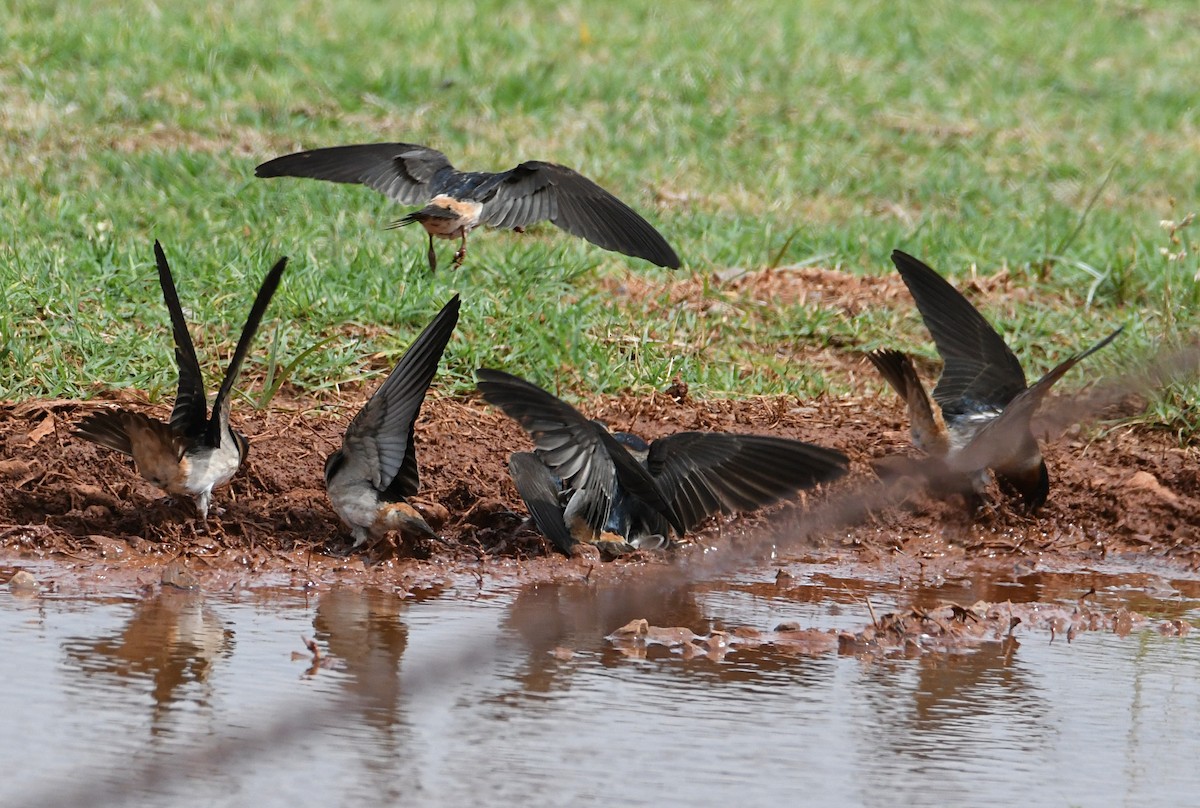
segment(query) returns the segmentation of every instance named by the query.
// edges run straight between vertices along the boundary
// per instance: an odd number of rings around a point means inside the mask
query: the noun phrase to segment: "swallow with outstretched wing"
[[[1120,328],[1091,347],[1065,360],[1028,387],[1023,369],[1008,345],[972,304],[948,282],[923,262],[896,249],[891,258],[913,297],[945,365],[931,397],[941,409],[939,419],[909,357],[897,351],[878,350],[867,357],[908,406],[914,446],[946,463],[937,475],[969,480],[970,488],[979,494],[986,485],[989,468],[1003,487],[1019,495],[1028,512],[1034,512],[1045,502],[1049,491],[1049,474],[1031,426],[1032,418],[1054,384],[1078,362],[1109,344],[1121,332]]]
[[[342,447],[328,457],[325,464],[325,479],[328,496],[340,518],[351,530],[355,548],[393,531],[432,538],[436,534],[407,498],[417,493],[419,485],[414,428],[420,409],[446,346],[458,321],[460,305],[459,295],[455,295],[421,333],[401,358],[389,376],[349,424],[343,438]]]
[[[518,422],[534,440],[535,453],[513,453],[509,466],[515,485],[539,530],[567,555],[579,543],[601,544],[619,550],[669,546],[671,529],[680,537],[711,515],[758,509],[809,487],[844,476],[849,462],[841,453],[799,441],[766,436],[720,433],[682,432],[647,443],[631,433],[610,433],[607,428],[536,385],[498,370],[478,369],[477,386],[485,399]]]
[[[504,172],[465,172],[454,168],[443,153],[428,147],[406,143],[376,143],[315,149],[278,157],[256,167],[257,178],[288,176],[365,185],[404,205],[425,205],[394,222],[392,228],[419,222],[430,239],[427,254],[431,271],[437,268],[433,237],[461,240],[453,264],[460,267],[465,257],[467,235],[480,224],[518,231],[541,221],[550,221],[567,232],[601,247],[674,269],[681,265],[676,253],[656,229],[619,199],[576,171],[561,165],[540,161],[526,161]]]
[[[186,494],[192,498],[202,519],[207,519],[213,489],[227,483],[240,467],[248,452],[248,439],[230,426],[230,395],[252,341],[288,262],[282,257],[268,273],[259,290],[209,414],[201,370],[166,257],[158,241],[154,245],[159,281],[171,319],[179,375],[177,395],[168,423],[125,409],[108,409],[90,413],[76,427],[75,434],[100,445],[131,456],[141,476],[169,494]]]

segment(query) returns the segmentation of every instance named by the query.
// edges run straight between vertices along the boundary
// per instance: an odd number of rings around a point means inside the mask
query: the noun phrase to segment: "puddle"
[[[1193,762],[1200,754],[1200,643],[1192,636],[1165,636],[1159,629],[1173,620],[1200,625],[1200,584],[1171,572],[1010,570],[1007,574],[952,571],[903,581],[841,565],[794,562],[683,585],[651,576],[619,582],[580,581],[522,586],[458,581],[408,594],[387,587],[264,585],[198,593],[154,586],[46,586],[35,592],[0,587],[1,757],[7,761],[0,800],[5,805],[278,805],[398,802],[417,804],[635,805],[794,802],[828,805],[1036,805],[1186,804],[1200,786]],[[823,632],[857,632],[893,613],[980,602],[1137,612],[1149,619],[1123,636],[1104,629],[1055,636],[1027,621],[1003,636],[944,653],[854,653],[833,644],[805,651],[762,643],[712,656],[659,645],[631,655],[609,636],[637,619],[706,636],[747,626],[765,632],[784,622]],[[58,567],[23,561],[0,567],[0,581],[20,567],[49,585]],[[315,640],[318,659],[305,647],[304,636]]]

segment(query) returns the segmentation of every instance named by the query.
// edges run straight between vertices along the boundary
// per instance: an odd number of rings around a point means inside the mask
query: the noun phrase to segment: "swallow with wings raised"
[[[202,373],[165,254],[157,240],[154,245],[159,281],[171,319],[179,377],[175,403],[168,423],[126,409],[102,410],[90,414],[79,423],[74,434],[132,457],[141,477],[170,494],[186,494],[192,498],[202,519],[207,519],[213,489],[228,482],[244,462],[249,446],[247,438],[229,425],[230,395],[259,324],[279,284],[288,259],[282,257],[268,273],[259,290],[209,414]]]
[[[349,424],[341,447],[326,459],[325,479],[328,496],[340,518],[351,530],[355,548],[393,531],[430,538],[437,537],[433,530],[407,499],[418,492],[419,478],[416,456],[414,425],[445,348],[458,321],[460,305],[459,296],[455,295],[421,333],[401,358],[389,376]]]
[[[1010,348],[973,305],[948,282],[920,260],[895,249],[891,257],[913,297],[945,365],[932,395],[941,410],[937,416],[910,357],[898,351],[878,349],[867,357],[908,406],[913,444],[933,458],[939,484],[980,494],[987,485],[987,470],[993,471],[1001,487],[1017,494],[1028,511],[1033,513],[1045,502],[1049,491],[1049,474],[1030,422],[1054,384],[1078,362],[1109,344],[1121,332],[1120,328],[1086,350],[1067,358],[1032,385],[1027,385],[1023,369]]]
[[[549,162],[527,161],[504,172],[465,172],[454,168],[444,154],[426,146],[404,143],[377,143],[315,149],[278,157],[256,167],[257,178],[288,176],[365,185],[404,205],[425,205],[395,222],[391,227],[420,223],[430,239],[427,255],[431,271],[437,268],[433,237],[461,240],[453,262],[459,267],[465,259],[467,235],[480,224],[522,232],[525,227],[547,220],[571,234],[604,248],[674,269],[681,265],[676,253],[656,229],[615,196],[572,169]]]
[[[578,410],[534,384],[499,370],[478,369],[477,386],[485,399],[519,423],[534,441],[535,453],[513,453],[508,464],[515,485],[538,529],[568,556],[578,543],[596,544],[615,552],[669,546],[671,529],[680,537],[711,515],[757,509],[808,488],[843,476],[849,468],[844,454],[796,440],[745,434],[682,432],[647,443],[631,433],[610,433],[602,423],[585,418]]]

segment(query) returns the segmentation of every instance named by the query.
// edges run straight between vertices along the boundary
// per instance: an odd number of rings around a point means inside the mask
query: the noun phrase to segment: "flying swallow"
[[[171,319],[179,377],[175,403],[168,423],[125,409],[102,410],[90,414],[79,423],[74,434],[132,457],[141,477],[170,494],[186,494],[192,498],[202,519],[206,521],[213,489],[227,483],[240,467],[250,448],[246,436],[232,429],[229,421],[230,395],[259,324],[279,283],[288,258],[281,258],[267,274],[259,290],[209,414],[202,373],[165,254],[157,240],[154,244],[159,280]]]
[[[944,460],[946,479],[967,479],[975,493],[982,493],[990,468],[1001,487],[1018,494],[1028,512],[1035,512],[1046,500],[1049,490],[1049,475],[1030,421],[1055,383],[1078,362],[1110,343],[1123,329],[1119,328],[1087,350],[1069,357],[1028,387],[1019,361],[1002,338],[966,298],[925,263],[896,249],[891,257],[911,293],[945,365],[932,395],[941,410],[937,415],[908,355],[885,349],[868,354],[868,359],[907,404],[914,445],[934,458]]]
[[[461,240],[453,264],[460,267],[465,257],[467,235],[480,224],[522,232],[527,227],[547,219],[564,230],[598,246],[670,268],[678,268],[681,260],[660,233],[631,208],[584,176],[565,166],[539,161],[526,161],[504,172],[465,172],[454,168],[442,152],[423,146],[405,143],[378,143],[315,149],[278,157],[256,167],[255,176],[263,178],[289,176],[365,185],[404,205],[425,205],[391,224],[392,228],[419,222],[429,235],[428,258],[431,271],[437,268],[433,237]]]
[[[458,321],[460,305],[459,295],[455,295],[421,333],[404,354],[388,377],[350,423],[343,438],[342,447],[328,457],[325,464],[325,479],[328,496],[340,518],[351,530],[355,548],[390,531],[435,538],[434,531],[406,499],[417,492],[419,485],[414,429],[416,419],[445,348]]]
[[[502,371],[479,369],[477,386],[484,398],[519,423],[534,441],[535,453],[513,453],[508,469],[539,530],[568,556],[578,543],[600,544],[618,551],[669,546],[671,529],[680,537],[711,515],[757,509],[820,483],[846,475],[849,460],[841,453],[794,440],[764,436],[721,433],[682,432],[647,443],[631,433],[610,433],[602,423],[585,418],[578,410],[539,387]]]

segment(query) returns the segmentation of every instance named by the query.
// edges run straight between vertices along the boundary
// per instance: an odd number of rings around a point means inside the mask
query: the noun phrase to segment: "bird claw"
[[[325,543],[326,551],[332,556],[342,558],[347,558],[353,555],[359,550],[368,551],[373,544],[370,540],[365,540],[361,542],[356,541],[352,538],[349,543],[344,543],[344,538],[340,533],[336,533]]]
[[[465,248],[461,248],[454,253],[453,267],[457,269],[462,266],[465,258],[466,252]]]

